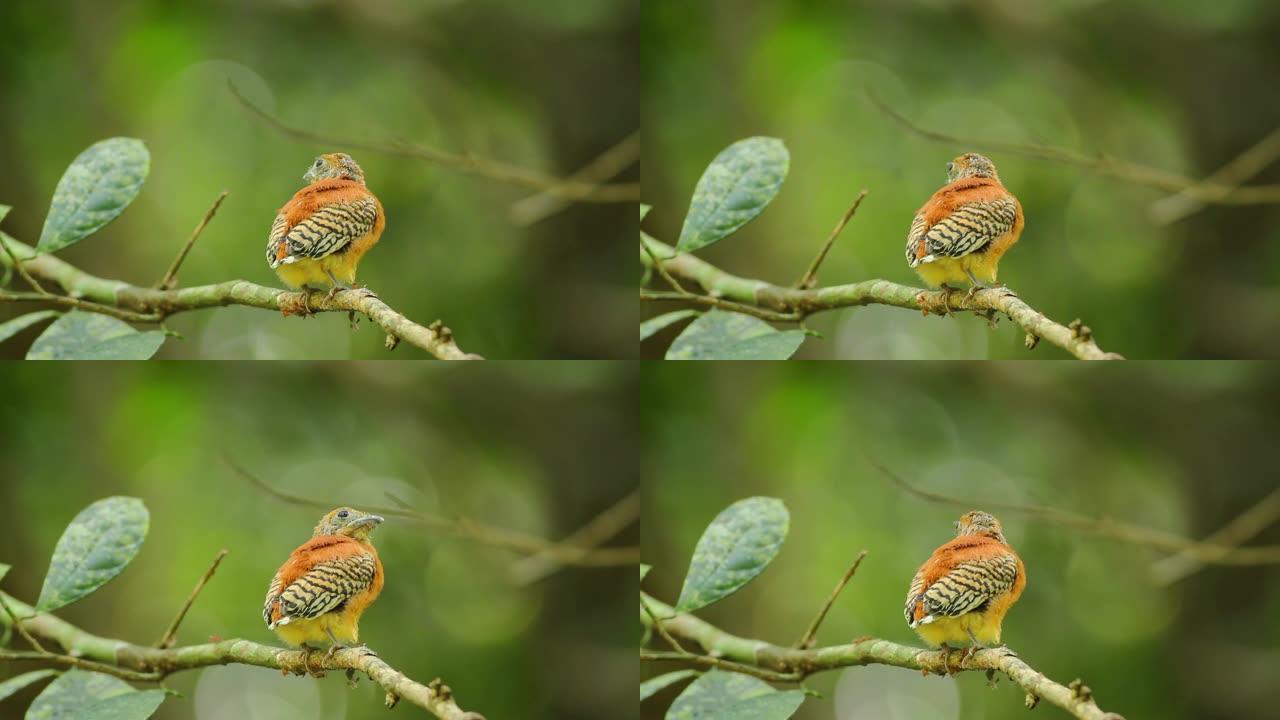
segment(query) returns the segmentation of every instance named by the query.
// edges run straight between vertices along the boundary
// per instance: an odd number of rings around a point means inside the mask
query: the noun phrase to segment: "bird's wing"
[[[337,609],[373,584],[376,573],[376,559],[372,553],[362,551],[348,554],[335,555],[313,565],[277,592],[274,599],[269,592],[266,613],[269,625],[286,624],[295,619],[314,618]],[[279,615],[273,612],[274,600],[278,600]],[[277,586],[273,580],[273,590]]]
[[[1005,196],[988,200],[977,200],[961,205],[934,224],[928,227],[923,236],[923,255],[917,250],[913,264],[929,262],[940,257],[958,258],[979,250],[991,242],[1013,230],[1017,220],[1017,201],[1011,196]]]
[[[920,597],[925,615],[919,622],[927,623],[938,617],[957,616],[979,609],[993,599],[1011,591],[1016,583],[1018,572],[1018,559],[1012,552],[1000,552],[988,556],[975,558],[959,563],[924,589]]]
[[[363,197],[328,202],[290,227],[283,211],[276,219],[269,237],[268,250],[268,260],[273,268],[305,258],[319,259],[339,251],[355,240],[371,232],[376,225],[378,213],[377,200],[367,194]]]
[[[914,217],[909,230],[906,246],[906,256],[909,264],[913,267],[917,265],[921,258],[927,255],[926,245],[924,241],[928,226],[926,218],[925,209],[921,208]]]
[[[923,571],[918,571],[913,578],[907,596],[904,611],[905,616],[908,624],[914,627],[914,620],[913,616],[915,607],[920,599],[924,586],[924,582]]]

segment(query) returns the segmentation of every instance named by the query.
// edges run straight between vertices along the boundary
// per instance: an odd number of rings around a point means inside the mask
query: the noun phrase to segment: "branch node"
[[[400,697],[391,691],[387,691],[384,698],[384,702],[387,709],[393,709],[398,704]]]
[[[1028,331],[1025,336],[1024,343],[1026,349],[1030,350],[1034,349],[1039,345],[1040,337]]]
[[[1092,702],[1092,693],[1091,688],[1084,684],[1082,679],[1077,678],[1069,683],[1068,686],[1072,693],[1074,699],[1084,702]]]
[[[1040,697],[1032,692],[1028,691],[1025,696],[1024,702],[1027,709],[1030,710],[1034,709],[1038,704],[1040,700]]]

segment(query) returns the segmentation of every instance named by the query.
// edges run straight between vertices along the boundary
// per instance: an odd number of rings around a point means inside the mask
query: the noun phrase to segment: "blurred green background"
[[[2,582],[5,592],[34,603],[59,534],[78,511],[99,498],[117,494],[141,497],[151,512],[151,531],[139,555],[118,579],[56,614],[96,634],[149,645],[158,639],[220,547],[230,552],[178,631],[179,644],[196,644],[216,636],[280,644],[262,622],[260,606],[271,576],[292,549],[307,539],[323,510],[281,503],[224,467],[223,453],[283,491],[356,507],[390,505],[387,490],[422,509],[551,538],[566,536],[636,488],[639,464],[635,413],[635,374],[621,365],[600,363],[497,364],[462,372],[423,363],[327,363],[263,370],[261,365],[223,363],[216,366],[84,366],[59,372],[17,366],[0,378],[0,423],[5,447],[0,465],[0,520],[6,529],[0,560],[14,566]],[[634,633],[629,623],[635,567],[563,569],[540,581],[523,585],[510,580],[518,555],[391,518],[373,536],[388,574],[385,590],[361,622],[361,637],[388,662],[422,683],[439,676],[452,687],[462,706],[491,718],[595,720],[635,706]],[[349,691],[340,672],[318,680],[241,665],[174,674],[167,682],[185,696],[167,700],[155,718],[168,720],[320,720],[384,718],[383,693],[367,679]],[[21,718],[34,689],[0,703],[0,718]],[[0,679],[34,668],[34,663],[0,663]],[[636,544],[639,529],[632,525],[608,545]],[[423,712],[403,702],[394,712],[418,718]]]
[[[135,203],[102,232],[59,255],[94,274],[147,286],[157,281],[221,189],[231,191],[178,277],[183,286],[240,278],[281,287],[264,258],[266,236],[276,211],[303,185],[301,176],[317,153],[347,149],[317,145],[280,135],[241,107],[225,87],[229,77],[251,101],[293,126],[374,143],[405,142],[483,156],[558,176],[568,175],[637,130],[638,0],[381,0],[353,3],[334,0],[55,2],[6,3],[6,40],[0,47],[0,203],[14,206],[2,229],[30,245],[38,238],[54,187],[72,158],[96,140],[118,135],[142,138],[152,154],[151,175]],[[380,244],[361,264],[359,277],[394,307],[424,324],[442,317],[464,349],[495,359],[634,356],[634,316],[631,264],[621,239],[635,235],[634,204],[578,205],[533,225],[518,225],[507,216],[511,205],[534,192],[410,159],[351,149],[385,208],[389,224]],[[187,339],[167,342],[159,357],[344,359],[387,357],[382,333],[366,326],[353,335],[338,312],[305,322],[254,309],[229,308],[176,315],[169,324]],[[6,357],[20,357],[39,331],[31,330],[0,348]],[[407,346],[394,355],[426,356]],[[638,180],[635,166],[618,179]],[[0,322],[16,311],[0,307]]]
[[[1270,448],[1280,428],[1272,399],[1280,392],[1280,370],[1265,364],[1166,364],[1083,370],[1063,363],[1034,368],[1018,363],[925,365],[876,363],[853,366],[733,365],[713,369],[663,367],[645,373],[642,389],[645,454],[642,560],[654,566],[643,587],[661,600],[675,602],[697,539],[717,513],[740,498],[763,494],[783,499],[791,513],[790,536],[772,565],[742,591],[696,614],[732,633],[788,646],[800,637],[842,574],[862,548],[870,552],[818,632],[819,645],[835,645],[866,635],[921,646],[902,616],[909,579],[934,548],[954,536],[952,523],[966,510],[991,502],[1041,504],[1203,538],[1276,489],[1280,465]],[[1007,537],[1027,563],[1028,587],[1004,622],[1004,640],[1032,666],[1064,684],[1080,676],[1093,689],[1101,708],[1132,718],[1204,720],[1271,717],[1280,697],[1280,568],[1215,566],[1164,587],[1148,579],[1159,552],[1000,512]],[[1005,678],[991,691],[980,672],[949,679],[893,668],[871,666],[818,674],[807,683],[826,697],[806,699],[797,720],[1002,720],[1028,717],[1021,691]],[[870,457],[922,488],[972,500],[968,508],[932,504],[900,491],[866,461]],[[672,689],[645,703],[642,717],[657,719],[678,691]],[[1280,543],[1280,526],[1273,525],[1250,544]],[[1067,716],[1043,701],[1035,713],[1054,719]],[[654,663],[641,671],[644,678],[679,666]]]
[[[779,136],[791,151],[790,176],[772,205],[743,231],[697,254],[735,274],[787,285],[799,279],[833,226],[863,187],[871,192],[826,261],[818,279],[824,285],[879,278],[920,286],[902,253],[913,213],[945,182],[947,161],[972,147],[925,140],[894,123],[865,99],[866,86],[917,124],[963,137],[1055,145],[1090,155],[1105,154],[1193,177],[1206,176],[1280,126],[1280,94],[1270,91],[1280,67],[1280,5],[1270,0],[1037,0],[866,0],[851,2],[716,0],[700,3],[648,0],[642,17],[644,202],[655,206],[644,225],[657,239],[675,243],[696,181],[713,156],[737,139],[755,135]],[[1000,277],[1033,306],[1064,324],[1079,316],[1095,330],[1101,347],[1135,358],[1251,358],[1280,356],[1280,208],[1273,206],[1215,206],[1174,224],[1158,225],[1149,220],[1150,205],[1168,194],[1053,162],[991,152],[1003,181],[1025,206],[1027,230],[1000,266]],[[872,307],[823,313],[809,320],[827,339],[806,341],[799,358],[1059,358],[1066,354],[1043,343],[1031,354],[1023,348],[1023,334],[1007,321],[993,333],[979,317],[925,318],[896,308]],[[644,355],[658,358],[678,331],[672,328],[644,344]],[[1280,163],[1274,163],[1252,183],[1280,183]],[[645,308],[646,317],[673,308]]]

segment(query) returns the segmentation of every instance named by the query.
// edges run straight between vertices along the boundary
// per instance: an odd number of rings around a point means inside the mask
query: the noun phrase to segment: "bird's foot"
[[[967,663],[972,659],[974,655],[980,648],[979,646],[975,645],[971,645],[965,652],[962,659],[962,663]]]
[[[295,294],[280,297],[279,304],[283,316],[287,317],[292,315],[296,315],[304,317],[310,317],[315,314],[309,303],[310,289],[303,288]]]
[[[949,665],[949,656],[952,649],[945,643],[940,645],[939,649],[942,654],[943,667],[946,675],[952,675],[954,674]]]
[[[325,655],[326,662],[332,662],[336,652],[343,649],[347,649],[351,647],[340,643],[333,643],[328,649]]]
[[[316,678],[323,678],[327,674],[321,669],[313,669],[311,665],[312,652],[318,652],[319,649],[303,646],[304,652],[304,667],[306,674]]]

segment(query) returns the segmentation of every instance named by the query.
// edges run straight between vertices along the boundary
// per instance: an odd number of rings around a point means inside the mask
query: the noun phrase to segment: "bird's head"
[[[972,535],[982,535],[994,538],[1001,542],[1005,542],[1000,522],[993,516],[985,512],[979,511],[970,511],[962,516],[955,524],[957,536]]]
[[[364,172],[352,157],[344,153],[327,153],[317,156],[303,178],[308,184],[325,179],[348,179],[364,184]]]
[[[384,521],[383,517],[376,515],[362,512],[348,507],[338,507],[325,515],[315,529],[314,535],[341,535],[350,537],[367,542],[370,534],[376,526]]]
[[[985,156],[975,153],[967,153],[953,159],[947,166],[948,174],[948,182],[953,182],[960,179],[974,177],[998,179],[997,173],[993,162]]]

